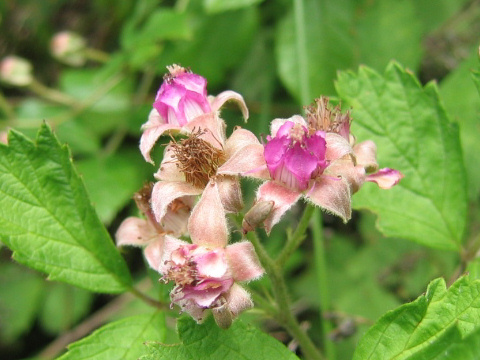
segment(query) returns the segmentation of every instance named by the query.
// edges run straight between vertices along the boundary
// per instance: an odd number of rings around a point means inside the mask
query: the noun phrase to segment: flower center
[[[174,64],[170,66],[167,66],[167,71],[168,69],[169,73],[164,75],[164,81],[165,81],[170,84],[175,77],[179,75],[190,71],[187,67],[187,69],[182,67],[182,66],[175,64]]]
[[[306,133],[306,131],[305,127],[300,124],[296,123],[295,123],[293,127],[290,129],[289,134],[291,141],[291,145],[293,145],[296,143],[303,144],[303,140]]]
[[[176,158],[177,166],[181,172],[185,174],[186,181],[197,187],[205,187],[212,176],[216,174],[218,168],[225,160],[225,155],[223,151],[214,147],[214,146],[199,137],[208,130],[199,130],[195,133],[192,133],[189,137],[178,142],[173,142],[171,145],[175,154],[171,157]]]
[[[188,285],[194,285],[197,281],[197,276],[198,272],[196,263],[190,258],[183,264],[176,264],[173,260],[166,261],[165,265],[169,265],[168,270],[160,280],[166,283],[173,281],[177,286],[182,287]]]
[[[305,107],[305,111],[310,133],[320,130],[327,132],[331,132],[339,134],[343,136],[348,135],[351,121],[350,115],[348,111],[344,114],[341,113],[341,109],[339,105],[333,108],[329,105],[329,101],[328,97],[323,97],[315,99],[315,101],[312,105]]]

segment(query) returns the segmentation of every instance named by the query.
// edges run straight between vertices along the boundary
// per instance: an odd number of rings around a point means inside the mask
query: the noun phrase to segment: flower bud
[[[27,86],[33,82],[32,66],[30,62],[25,59],[15,56],[6,56],[0,63],[0,80],[5,83],[9,85],[16,86]]]
[[[56,34],[52,39],[50,45],[51,52],[53,56],[58,60],[68,65],[75,66],[82,66],[86,62],[86,58],[84,52],[86,48],[86,41],[83,37],[73,32],[65,31]]]
[[[274,205],[274,201],[258,201],[245,215],[242,223],[243,235],[250,231],[252,231],[264,222],[272,210]]]

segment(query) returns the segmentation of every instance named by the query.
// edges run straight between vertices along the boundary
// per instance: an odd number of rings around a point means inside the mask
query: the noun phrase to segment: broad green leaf
[[[43,329],[52,334],[59,334],[73,327],[83,316],[87,314],[90,309],[91,304],[93,300],[93,294],[85,290],[66,284],[54,282],[45,282],[44,287],[44,297],[42,307],[40,310],[39,319]]]
[[[101,220],[105,223],[110,223],[121,209],[128,203],[134,193],[139,190],[151,172],[151,166],[144,161],[137,147],[135,148],[126,149],[107,157],[96,157],[80,161],[76,163],[77,169],[83,178],[91,200],[94,205]]]
[[[474,71],[472,71],[472,75],[476,88],[480,95],[480,71],[476,70]],[[480,67],[479,65],[478,67]]]
[[[206,11],[210,13],[216,13],[225,11],[238,9],[256,4],[261,2],[264,0],[203,0],[203,4]]]
[[[44,279],[36,273],[12,262],[0,264],[0,328],[1,342],[8,343],[14,340],[30,329],[36,317],[42,297],[42,291],[44,288]]]
[[[300,76],[300,71],[307,71],[309,80],[308,94],[314,98],[324,94],[332,93],[334,89],[333,83],[337,70],[349,68],[353,63],[353,40],[350,33],[350,29],[354,10],[353,2],[349,0],[328,0],[324,1],[306,0],[304,4],[304,11],[302,23],[305,28],[305,39],[302,40],[296,31],[295,22],[295,15],[293,9],[289,11],[276,29],[276,45],[275,52],[278,71],[281,80],[292,95],[301,101]],[[303,41],[307,46],[307,59],[300,59],[298,44]],[[302,66],[302,62],[306,62],[307,70]]]
[[[106,230],[99,220],[89,200],[83,184],[72,165],[68,148],[60,145],[48,126],[44,125],[40,128],[35,144],[19,133],[11,131],[9,135],[9,146],[0,145],[0,240],[14,252],[13,257],[21,263],[48,274],[49,279],[63,281],[93,291],[111,293],[116,293],[124,291],[131,286],[131,278],[126,264],[114,245]]]
[[[94,332],[90,335],[68,346],[68,352],[57,360],[103,360],[107,359],[124,360],[136,359],[146,352],[145,341],[164,342],[166,330],[164,313],[156,312],[156,313],[133,316],[107,324]]]
[[[217,359],[222,360],[226,359],[231,360],[264,360],[299,359],[282,344],[276,340],[250,325],[245,324],[241,320],[237,320],[233,323],[232,327],[227,330],[220,329],[211,317],[203,324],[199,325],[192,319],[188,317],[183,317],[178,320],[178,330],[182,343],[174,345],[165,345],[153,343],[147,344],[149,351],[148,355],[139,358],[142,360],[169,360],[173,359],[192,360],[213,360]]]
[[[470,57],[461,64],[440,83],[440,94],[445,104],[445,107],[451,118],[459,123],[461,140],[469,182],[469,196],[472,200],[477,198],[480,191],[480,167],[476,165],[480,163],[480,143],[478,140],[478,134],[480,131],[480,98],[474,81],[472,81],[471,69],[479,69],[479,64],[477,48],[475,48]]]
[[[352,130],[358,141],[372,140],[376,143],[380,167],[388,167],[400,170],[406,176],[393,189],[382,190],[372,183],[365,184],[353,198],[353,207],[369,209],[378,215],[378,227],[387,236],[409,239],[431,247],[448,250],[458,250],[465,230],[467,205],[466,186],[466,175],[464,167],[457,126],[451,123],[443,108],[435,84],[430,84],[423,88],[412,74],[393,62],[387,68],[383,76],[366,67],[361,67],[358,73],[348,72],[340,72],[337,84],[338,95],[352,108],[353,123]]]
[[[372,360],[433,359],[444,350],[449,348],[450,342],[455,343],[480,329],[480,281],[474,281],[466,277],[461,277],[447,290],[444,279],[437,279],[431,282],[426,293],[413,302],[402,306],[386,314],[371,327],[358,344],[353,360]],[[462,359],[464,358],[445,357],[445,359]]]

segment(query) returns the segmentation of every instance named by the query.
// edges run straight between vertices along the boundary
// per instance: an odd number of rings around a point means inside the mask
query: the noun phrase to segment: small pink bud
[[[8,135],[7,131],[0,131],[0,143],[7,144],[8,146]]]
[[[272,201],[258,201],[245,215],[242,224],[243,233],[245,234],[250,231],[252,231],[264,222],[271,212],[275,203]]]
[[[32,67],[31,63],[25,59],[15,56],[6,56],[0,63],[0,80],[9,85],[16,86],[27,86],[31,84],[33,80]]]
[[[189,71],[181,66],[175,64],[167,67],[170,73],[164,76],[164,80],[157,94],[153,105],[163,119],[165,119],[167,124],[182,126],[201,115],[211,112],[212,110],[208,100],[206,87],[207,83],[206,79]]]
[[[79,35],[73,32],[68,31],[64,31],[56,34],[52,39],[50,45],[51,52],[53,56],[58,60],[68,65],[75,66],[81,66],[85,64],[86,60],[84,52],[86,48],[86,40]]]

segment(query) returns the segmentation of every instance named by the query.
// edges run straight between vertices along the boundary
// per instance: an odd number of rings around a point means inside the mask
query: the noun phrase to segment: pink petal
[[[225,247],[228,242],[228,231],[225,211],[222,204],[217,184],[211,180],[207,185],[199,201],[192,211],[188,225],[188,229],[191,237],[192,243],[212,248]]]
[[[219,94],[215,97],[211,103],[211,107],[214,112],[219,110],[224,104],[226,102],[231,100],[236,101],[240,108],[245,121],[248,119],[249,115],[248,109],[242,96],[234,91],[225,91]]]
[[[156,179],[164,181],[185,181],[184,173],[180,172],[175,158],[173,149],[170,144],[165,147],[163,158],[158,171],[153,175]]]
[[[193,205],[188,205],[194,202],[190,201],[196,196],[185,196],[176,200],[183,203],[185,207],[179,208],[172,210],[172,207],[169,207],[163,218],[163,226],[166,232],[172,233],[175,236],[180,236],[187,233],[187,225],[190,214],[190,211],[193,207]]]
[[[304,118],[298,115],[295,115],[290,118],[287,119],[279,118],[272,120],[270,127],[270,132],[272,137],[276,137],[277,135],[278,130],[288,121],[300,124],[306,127],[309,127],[304,119]]]
[[[157,237],[160,236],[159,235],[155,228],[149,223],[145,220],[140,218],[134,217],[128,217],[121,223],[115,235],[117,246],[129,245],[138,246],[145,246]]]
[[[179,126],[165,123],[164,119],[159,114],[156,109],[152,109],[150,113],[148,121],[142,126],[143,132],[140,141],[140,150],[146,161],[153,164],[153,161],[150,156],[150,153],[159,137],[164,133],[168,131],[178,131],[180,130]]]
[[[262,267],[252,244],[246,240],[242,242],[235,243],[226,247],[226,253],[232,275],[235,281],[250,281],[259,278],[263,275],[264,271]]]
[[[404,175],[397,170],[388,168],[384,168],[373,174],[367,176],[366,181],[375,182],[380,188],[385,189],[389,189],[398,183],[404,176]]]
[[[303,193],[289,189],[284,186],[273,181],[267,181],[259,187],[257,194],[257,202],[262,201],[274,201],[275,204],[270,214],[265,221],[265,226],[267,234],[269,234],[273,226],[280,221],[280,219],[288,209],[289,210],[298,200]]]
[[[350,187],[347,181],[344,179],[335,178],[327,175],[323,175],[316,179],[315,183],[305,196],[307,200],[311,201],[312,203],[333,214],[342,218],[345,223],[351,218],[351,204]]]
[[[197,265],[198,275],[207,277],[216,278],[221,278],[226,272],[228,268],[228,265],[225,258],[224,249],[219,248],[212,251],[209,251],[204,254],[194,257],[194,260]]]
[[[160,272],[161,263],[163,255],[164,243],[164,238],[162,235],[161,239],[159,239],[155,241],[150,244],[145,248],[144,253],[146,259],[150,267],[155,270],[159,272]]]
[[[240,313],[253,307],[253,302],[249,293],[241,286],[235,283],[234,283],[230,289],[225,295],[226,300],[228,305],[228,308],[232,314],[233,318],[237,317]]]
[[[163,245],[163,249],[160,253],[161,257],[158,266],[157,271],[162,274],[165,274],[168,270],[170,265],[165,263],[171,260],[172,253],[183,246],[187,246],[191,244],[184,241],[168,235],[165,235]]]
[[[225,155],[227,159],[234,155],[236,152],[248,145],[253,144],[261,144],[257,138],[251,131],[242,128],[238,128],[233,131],[230,137],[226,140],[225,149]]]
[[[353,147],[354,155],[355,153],[356,161],[357,165],[363,166],[367,172],[374,172],[378,170],[378,164],[376,158],[376,152],[377,148],[375,142],[368,140],[357,144]]]
[[[262,179],[266,180],[271,179],[266,165],[264,155],[264,147],[260,144],[252,144],[244,147],[238,151],[221,166],[217,170],[217,174],[232,175],[238,175]]]
[[[239,212],[243,207],[243,201],[239,179],[235,177],[229,176],[217,176],[216,181],[221,200],[224,208],[226,212],[235,213]]]
[[[201,137],[202,139],[208,142],[216,148],[223,149],[225,142],[225,124],[223,120],[217,116],[216,112],[210,112],[197,117],[184,126],[182,128],[182,132],[186,134],[202,129],[202,130],[206,129],[208,131],[203,135]]]
[[[190,184],[185,182],[165,181],[158,181],[154,186],[152,192],[151,203],[152,209],[158,222],[161,224],[163,223],[163,218],[165,215],[171,202],[176,199],[185,196],[193,196],[201,194],[202,190],[197,188]]]
[[[326,133],[326,153],[325,157],[327,161],[333,161],[341,158],[349,154],[353,154],[353,150],[347,140],[341,136],[335,133],[330,133]]]

